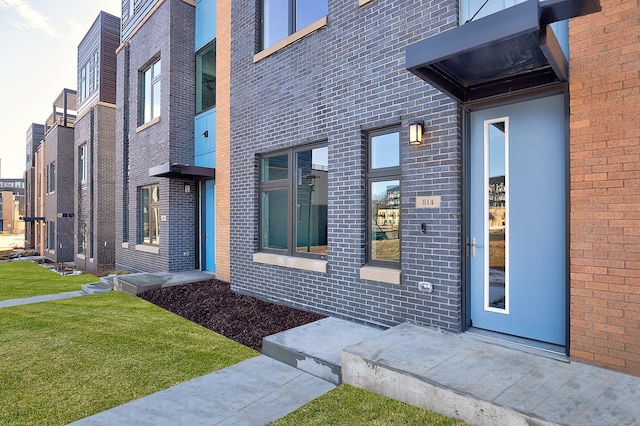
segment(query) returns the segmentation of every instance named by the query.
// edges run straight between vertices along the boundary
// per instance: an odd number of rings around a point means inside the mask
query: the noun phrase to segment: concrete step
[[[475,425],[597,425],[640,424],[640,405],[637,400],[640,390],[640,378],[577,362],[565,362],[480,340],[467,334],[453,334],[409,324],[402,324],[346,349],[342,352],[342,374],[343,382]]]
[[[263,338],[263,354],[291,366],[337,385],[341,383],[341,376],[340,355],[343,348],[354,345],[368,338],[378,335],[383,330],[335,318],[327,318]]]
[[[102,282],[86,284],[81,285],[82,291],[88,294],[99,294],[111,291],[112,289],[111,284]]]

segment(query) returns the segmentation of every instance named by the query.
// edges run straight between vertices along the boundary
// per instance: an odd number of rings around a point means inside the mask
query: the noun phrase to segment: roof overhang
[[[601,10],[599,0],[550,0],[540,3],[536,0],[527,1],[413,44],[406,48],[406,66],[408,70],[458,101],[464,103],[568,80],[568,61],[552,29],[548,24]]]
[[[161,177],[175,179],[202,180],[213,179],[215,178],[215,168],[212,168],[175,163],[166,163],[149,168],[149,177]]]

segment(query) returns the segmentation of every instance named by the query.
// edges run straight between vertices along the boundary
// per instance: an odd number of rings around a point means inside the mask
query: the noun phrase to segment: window
[[[302,29],[328,14],[328,0],[261,0],[262,10],[262,49],[265,49],[273,44]]]
[[[160,116],[161,84],[161,61],[159,59],[141,73],[141,85],[140,90],[141,96],[140,103],[141,107],[140,110],[139,125],[146,123]]]
[[[56,167],[55,162],[51,162],[47,168],[47,193],[50,193],[55,192],[56,186]]]
[[[86,230],[87,232],[86,222],[78,220],[77,239],[77,254],[86,254]]]
[[[86,172],[87,164],[86,160],[87,146],[88,145],[84,144],[78,148],[78,182],[82,183],[86,183]]]
[[[326,145],[314,145],[266,155],[261,158],[260,177],[260,249],[289,255],[312,256],[327,256],[328,166],[328,149]]]
[[[55,222],[51,221],[50,221],[46,223],[47,231],[48,231],[46,235],[47,235],[46,248],[50,250],[55,250]]]
[[[82,103],[94,93],[99,88],[100,58],[99,50],[97,48],[87,61],[78,71],[78,90],[77,95],[78,103]]]
[[[401,174],[400,163],[400,136],[399,129],[395,128],[369,133],[368,138],[367,196],[368,222],[368,252],[367,259],[369,263],[398,267],[400,262],[400,196],[401,192],[400,179]]]
[[[196,113],[199,113],[210,108],[215,106],[216,102],[216,42],[206,47],[196,55],[196,70],[197,74],[196,85]]]
[[[128,0],[128,17],[130,18],[134,15],[135,11],[135,6],[136,0]]]
[[[139,216],[140,220],[140,242],[146,244],[159,245],[159,185],[152,185],[150,186],[140,188]]]

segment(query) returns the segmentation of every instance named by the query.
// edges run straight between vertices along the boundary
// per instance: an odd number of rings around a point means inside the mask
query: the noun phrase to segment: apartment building
[[[35,162],[34,157],[44,137],[44,125],[35,123],[32,123],[26,131],[26,163],[24,180],[25,188],[25,209],[23,218],[25,230],[25,248],[35,248],[35,235],[36,219],[35,210],[36,196],[37,192],[35,186]]]
[[[74,155],[75,161],[73,186],[74,196],[73,219],[74,261],[79,267],[92,272],[96,272],[113,269],[115,265],[115,176],[116,160],[115,156],[116,126],[116,58],[115,51],[119,44],[120,36],[120,19],[102,11],[96,19],[78,46],[78,84],[77,97],[78,109],[74,135]]]
[[[260,2],[234,3],[231,25],[230,191],[231,283],[233,290],[304,309],[385,327],[407,322],[514,342],[535,349],[640,375],[639,317],[640,299],[637,226],[638,143],[637,120],[638,86],[638,9],[635,1],[504,1],[456,0],[422,3],[381,0]]]
[[[35,247],[42,255],[55,262],[73,262],[74,256],[74,129],[77,108],[76,103],[76,90],[64,89],[53,103],[53,111],[45,122],[44,137],[35,155],[35,176],[36,200],[35,204],[36,230],[36,243]]]
[[[215,101],[215,68],[215,46],[210,43],[215,34],[215,3],[177,0],[143,0],[123,2],[121,43],[117,50],[116,141],[116,268],[132,271],[176,271],[215,268],[207,259],[215,248],[206,244],[207,239],[213,241],[213,179],[215,175],[212,144],[215,134],[215,115],[212,111]],[[201,30],[197,46],[199,57],[198,135],[194,136],[196,108],[196,4],[201,4],[198,15],[201,25],[212,26],[210,30]]]
[[[0,181],[0,231],[8,233],[25,233],[25,223],[23,219],[25,212],[25,184],[24,179],[18,179],[2,178]]]

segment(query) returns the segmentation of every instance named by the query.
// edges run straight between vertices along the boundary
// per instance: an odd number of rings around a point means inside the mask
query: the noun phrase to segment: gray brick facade
[[[44,214],[47,225],[47,234],[51,223],[55,224],[55,239],[50,249],[45,251],[44,256],[55,262],[73,262],[73,256],[74,238],[73,234],[74,216],[73,212],[74,200],[74,128],[60,125],[54,125],[45,136],[45,155],[46,167],[55,161],[55,191],[45,191],[44,202]],[[48,184],[48,179],[44,182]]]
[[[231,155],[231,285],[235,291],[325,314],[386,326],[408,321],[455,331],[461,331],[462,210],[461,113],[457,104],[407,71],[404,65],[405,49],[409,44],[457,26],[457,1],[423,2],[373,1],[359,8],[357,1],[330,0],[326,26],[254,63],[254,54],[258,52],[259,16],[255,2],[233,2],[232,9]],[[327,141],[329,150],[328,263],[327,274],[253,262],[253,256],[258,250],[258,155],[318,141]],[[401,281],[399,285],[360,279],[360,268],[365,264],[366,208],[365,203],[366,131],[401,125]],[[425,143],[420,146],[408,145],[408,127],[413,120],[425,120]],[[438,209],[417,209],[416,196],[442,196],[442,206]],[[420,292],[417,285],[420,281],[433,282],[433,293]],[[422,222],[427,224],[426,235],[420,232]]]
[[[75,222],[73,230],[75,238],[74,254],[75,262],[78,266],[89,271],[109,270],[114,268],[115,262],[115,205],[115,130],[115,106],[96,104],[75,123],[75,148],[74,185],[76,195],[74,208],[75,214]],[[83,183],[79,177],[78,156],[79,146],[86,146],[85,162],[86,178]],[[79,234],[84,230],[85,252],[79,254],[78,245]]]
[[[195,70],[194,41],[195,7],[180,0],[166,0],[155,10],[138,30],[127,34],[117,54],[116,173],[116,267],[121,270],[150,272],[191,270],[197,267],[196,233],[197,229],[197,195],[193,181],[154,176],[149,176],[149,168],[167,163],[194,164],[193,121],[195,110]],[[159,121],[147,126],[138,124],[141,73],[157,58],[161,58],[161,104]],[[159,185],[160,245],[150,246],[141,244],[138,208],[140,186]],[[149,0],[139,7],[142,14],[154,9],[150,6],[159,2]],[[193,190],[187,193],[184,184],[189,184]]]

